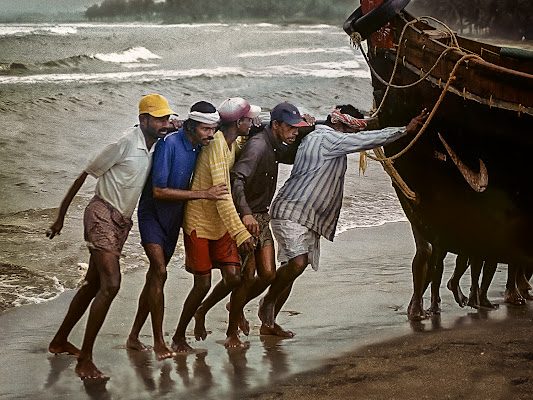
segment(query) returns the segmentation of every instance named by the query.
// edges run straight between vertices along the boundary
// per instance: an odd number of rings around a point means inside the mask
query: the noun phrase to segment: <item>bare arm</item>
[[[220,200],[226,199],[225,195],[229,194],[229,190],[224,182],[219,184],[215,185],[206,190],[194,190],[196,191],[168,188],[153,187],[153,192],[154,198],[166,201],[184,201],[197,199]]]
[[[56,220],[50,227],[47,231],[45,235],[51,239],[55,236],[59,235],[64,223],[64,219],[67,211],[74,197],[77,193],[85,181],[88,175],[87,172],[84,171],[74,182],[65,196],[61,204]]]

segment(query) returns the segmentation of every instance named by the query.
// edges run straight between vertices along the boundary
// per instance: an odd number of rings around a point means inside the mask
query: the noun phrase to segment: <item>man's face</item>
[[[238,135],[241,136],[248,136],[252,123],[252,119],[247,117],[243,117],[237,121],[237,127]]]
[[[285,122],[274,121],[272,126],[274,133],[275,138],[280,142],[283,142],[290,145],[294,143],[296,138],[298,134],[298,128],[290,125]]]
[[[192,140],[194,145],[199,143],[203,146],[207,146],[211,140],[212,140],[218,124],[214,123],[215,124],[200,123],[196,128],[194,132],[193,131],[193,136]]]
[[[154,117],[148,114],[146,114],[141,116],[140,121],[141,130],[148,136],[155,139],[163,138],[168,132],[172,130],[169,121],[169,116],[158,117]]]

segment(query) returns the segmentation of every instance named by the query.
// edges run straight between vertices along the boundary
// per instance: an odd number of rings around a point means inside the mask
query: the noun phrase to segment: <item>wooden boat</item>
[[[403,208],[413,227],[417,241],[417,255],[428,261],[427,243],[450,252],[504,263],[533,264],[533,165],[531,161],[533,148],[533,57],[525,51],[502,48],[458,36],[427,18],[419,19],[402,10],[410,0],[361,0],[362,6],[347,19],[344,28],[356,43],[366,39],[368,44],[368,60],[372,70],[372,82],[376,107],[382,103],[378,116],[381,126],[404,125],[424,107],[432,111],[429,122],[412,146],[392,162],[391,170],[399,176],[394,185]],[[425,267],[413,263],[415,290],[411,303],[410,316],[413,320],[423,316],[421,296],[425,288],[420,286],[425,277]],[[392,157],[407,148],[414,138],[408,137],[386,146],[383,153],[388,157]],[[383,19],[390,22],[383,27]]]

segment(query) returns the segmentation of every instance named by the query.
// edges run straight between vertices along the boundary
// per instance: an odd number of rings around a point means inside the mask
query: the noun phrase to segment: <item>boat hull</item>
[[[533,144],[533,116],[530,109],[533,104],[533,75],[478,60],[470,60],[469,65],[459,68],[450,88],[445,94],[427,128],[411,149],[394,161],[394,166],[409,188],[416,193],[416,200],[410,200],[396,187],[399,199],[409,220],[425,239],[451,252],[506,263],[533,263],[533,247],[530,242],[533,235],[533,191],[531,183],[533,165],[530,161]],[[380,124],[384,126],[404,125],[423,108],[430,110],[437,104],[452,70],[460,56],[450,51],[429,76],[417,85],[400,89],[391,88],[379,113]],[[400,59],[393,83],[397,85],[408,85],[418,80],[436,61],[443,46],[439,42],[429,45],[433,40],[415,29],[405,36],[412,43],[400,47]],[[396,56],[395,51],[369,48],[370,62],[376,73],[387,81],[391,76]],[[413,136],[385,146],[385,155],[391,156],[404,149]],[[373,75],[374,98],[377,105],[381,104],[386,86]],[[401,17],[395,17],[392,23],[398,36],[405,22]],[[475,183],[483,180],[483,170],[488,181],[479,187]],[[417,50],[408,51],[409,46]]]

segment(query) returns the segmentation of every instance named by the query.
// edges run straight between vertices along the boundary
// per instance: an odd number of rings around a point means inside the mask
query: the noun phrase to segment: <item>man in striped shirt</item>
[[[275,321],[276,317],[289,295],[295,279],[301,274],[309,263],[314,270],[318,269],[319,251],[319,240],[321,236],[333,241],[342,203],[344,180],[347,164],[347,154],[367,150],[390,143],[408,133],[415,133],[428,115],[425,109],[405,127],[390,127],[379,130],[359,132],[366,127],[365,121],[356,118],[357,111],[351,104],[337,107],[331,114],[324,125],[317,125],[315,129],[303,139],[298,149],[294,165],[289,178],[280,190],[271,207],[271,227],[278,243],[278,259],[282,264],[276,274],[276,278],[260,303],[259,316],[264,325],[278,332],[280,336],[293,336],[292,332],[283,330]]]
[[[194,275],[194,284],[185,302],[176,331],[172,339],[172,349],[177,352],[185,352],[193,349],[186,342],[185,334],[187,326],[210,289],[212,268],[220,268],[223,278],[215,287],[205,303],[216,304],[221,298],[221,293],[225,295],[240,283],[240,263],[237,250],[238,246],[247,251],[253,250],[253,238],[241,221],[229,192],[223,200],[212,201],[203,199],[190,200],[186,207],[183,225],[186,260],[186,269]],[[221,183],[230,188],[230,171],[235,161],[236,137],[248,135],[253,118],[259,114],[260,108],[245,102],[245,107],[236,113],[233,105],[236,99],[229,99],[222,103],[218,110],[221,120],[220,130],[216,132],[212,141],[198,156],[191,190],[204,190]],[[204,340],[207,335],[203,321],[197,322],[195,336],[197,340]]]

